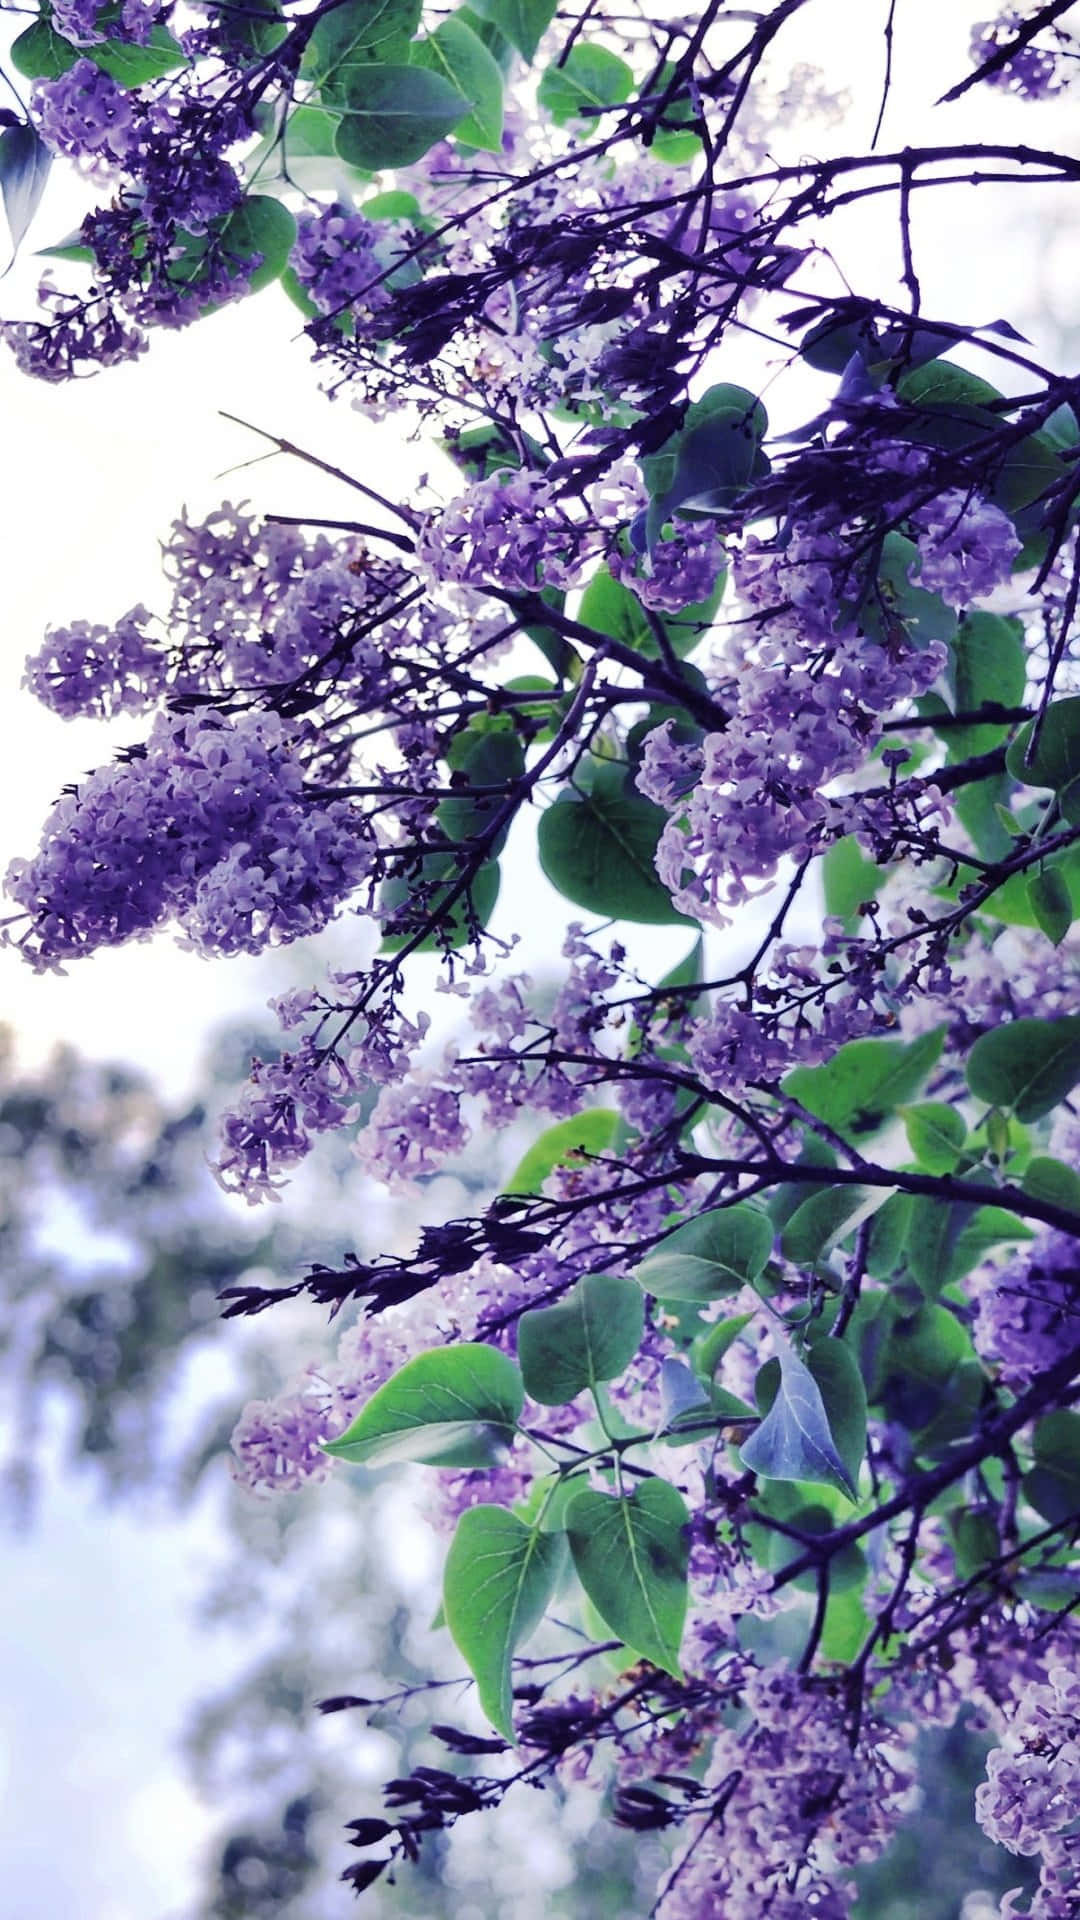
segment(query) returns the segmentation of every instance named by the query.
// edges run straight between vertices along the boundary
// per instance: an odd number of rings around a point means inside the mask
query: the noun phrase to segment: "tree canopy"
[[[1080,805],[1078,382],[1024,337],[997,208],[1080,180],[1056,107],[1080,55],[1061,0],[975,23],[962,71],[924,54],[922,103],[942,117],[939,142],[909,137],[892,94],[904,4],[883,5],[879,97],[857,113],[784,48],[814,0],[680,13],[523,0],[423,9],[417,0],[258,0],[252,5],[55,0],[14,40],[0,179],[16,245],[60,155],[101,189],[30,317],[1,327],[23,371],[54,381],[147,351],[156,328],[186,326],[277,281],[297,306],[331,393],[432,439],[432,473],[410,501],[259,424],[264,441],[340,482],[341,519],[254,516],[235,503],[172,528],[162,609],[52,629],[26,666],[29,689],[58,713],[120,719],[117,757],[64,791],[34,853],[9,868],[6,940],[41,970],[168,929],[208,958],[260,951],[355,917],[364,957],[277,1001],[285,1048],[260,1062],[222,1123],[218,1179],[252,1204],[276,1197],[321,1134],[354,1134],[356,1178],[414,1194],[422,1216],[411,1250],[322,1259],[282,1286],[249,1277],[222,1292],[228,1319],[307,1295],[344,1319],[336,1362],[243,1410],[233,1441],[239,1475],[279,1492],[351,1466],[421,1465],[447,1545],[441,1621],[474,1681],[464,1726],[434,1721],[448,1763],[414,1765],[352,1824],[356,1893],[418,1857],[433,1836],[534,1786],[591,1776],[619,1826],[669,1837],[657,1920],[841,1920],[855,1896],[851,1870],[885,1851],[919,1784],[913,1729],[948,1728],[973,1704],[996,1735],[973,1814],[991,1840],[1038,1863],[1039,1885],[999,1909],[1054,1920],[1080,1914],[1077,1634],[1080,1432],[1077,913]],[[924,301],[938,205],[962,184],[969,245],[1001,245],[1001,316],[975,324]],[[478,1137],[492,1142],[490,1189],[468,1216],[443,1218],[432,1181]],[[1026,105],[1030,137],[951,138],[949,110],[969,93]],[[557,924],[563,965],[552,993],[529,977],[525,938]],[[529,861],[536,926],[504,924],[501,875]],[[858,240],[867,209],[894,241],[894,268],[867,281]],[[533,1138],[516,1165],[498,1150],[526,1115]],[[379,1711],[344,1685],[328,1710]],[[645,958],[666,937],[673,965],[657,979]]]

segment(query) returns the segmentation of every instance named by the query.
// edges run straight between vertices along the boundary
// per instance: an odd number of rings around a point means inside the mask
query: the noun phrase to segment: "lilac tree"
[[[420,0],[53,3],[17,39],[0,170],[16,239],[59,152],[102,183],[102,202],[62,246],[84,277],[3,331],[24,370],[51,380],[142,352],[155,326],[181,326],[276,279],[298,305],[332,392],[429,430],[459,470],[458,487],[403,503],[343,470],[340,521],[257,520],[237,506],[176,525],[164,551],[170,606],[52,632],[27,667],[30,688],[59,712],[148,717],[140,739],[60,799],[35,855],[12,866],[7,938],[41,969],[171,926],[204,955],[257,951],[355,914],[378,928],[374,957],[278,1003],[290,1041],[224,1118],[219,1179],[252,1202],[274,1195],[320,1134],[349,1126],[366,1176],[419,1190],[476,1135],[534,1116],[535,1142],[472,1217],[427,1220],[411,1253],[316,1266],[289,1286],[230,1289],[226,1314],[255,1314],[303,1292],[348,1318],[336,1364],[243,1411],[233,1448],[251,1486],[295,1488],[340,1464],[424,1463],[448,1529],[442,1618],[476,1684],[474,1725],[435,1727],[462,1765],[418,1766],[354,1823],[357,1892],[453,1823],[531,1786],[594,1772],[620,1825],[671,1834],[661,1919],[830,1920],[850,1910],[852,1867],[879,1854],[914,1801],[913,1733],[976,1707],[1000,1738],[973,1813],[995,1841],[1040,1863],[1033,1917],[1080,1915],[1076,1545],[1080,1530],[1079,1020],[1072,925],[1080,873],[1080,698],[1071,657],[1079,582],[1076,379],[1045,365],[1008,315],[979,326],[923,307],[921,239],[940,193],[964,181],[974,223],[986,190],[1075,184],[1080,162],[1054,145],[1054,104],[1078,60],[1062,0],[973,24],[969,69],[928,75],[927,101],[1003,91],[1032,100],[1033,143],[884,140],[902,6],[885,7],[880,108],[868,147],[850,152],[840,105],[783,48],[807,0],[681,14],[508,0],[421,13]],[[555,998],[533,989],[495,912],[509,834],[515,860],[535,833],[538,911],[570,918]],[[895,227],[895,277],[865,286],[845,220],[868,204]],[[460,1024],[444,1045],[415,987],[417,955],[435,955]],[[684,928],[683,958],[657,982],[634,953],[634,927]],[[765,352],[769,397],[720,377]]]

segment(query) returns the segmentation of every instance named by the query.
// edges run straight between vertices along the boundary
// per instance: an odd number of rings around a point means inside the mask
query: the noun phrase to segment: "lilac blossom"
[[[206,953],[249,951],[318,930],[371,873],[373,853],[361,820],[346,801],[313,806],[304,798],[302,769],[280,720],[268,715],[192,717],[158,714],[146,745],[113,767],[103,768],[59,801],[50,817],[40,853],[9,868],[8,891],[31,923],[18,942],[38,966],[50,966],[96,947],[146,937],[168,918],[176,919],[189,943]]]
[[[151,619],[146,609],[138,605],[111,627],[79,620],[67,628],[49,629],[42,650],[28,659],[23,682],[42,703],[63,718],[93,714],[107,718],[121,712],[141,713],[156,700],[162,683],[165,658],[161,643],[145,631]]]
[[[53,151],[74,159],[122,163],[136,152],[140,140],[137,99],[90,60],[78,59],[70,69],[54,80],[36,82],[31,104],[40,136]]]
[[[919,551],[918,584],[926,590],[938,593],[947,605],[963,609],[992,594],[1011,579],[1013,563],[1022,546],[1008,517],[988,501],[953,490],[942,494],[929,506],[913,514]]]
[[[290,264],[302,289],[324,316],[346,311],[355,327],[378,334],[380,316],[388,311],[392,299],[384,279],[404,246],[402,222],[374,222],[339,202],[299,218]]]
[[[1026,1383],[1080,1344],[1080,1258],[1075,1240],[1065,1234],[1048,1232],[1003,1267],[983,1269],[983,1277],[972,1276],[979,1300],[974,1340],[981,1355],[997,1364],[1003,1378],[1011,1383]]]

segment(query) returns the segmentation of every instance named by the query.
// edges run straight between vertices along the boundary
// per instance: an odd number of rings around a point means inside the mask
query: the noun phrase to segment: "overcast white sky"
[[[281,460],[218,480],[215,475],[262,450],[217,414],[222,407],[280,432],[389,489],[417,467],[418,453],[400,446],[398,426],[378,432],[347,407],[321,398],[291,306],[273,289],[180,335],[159,336],[146,360],[76,385],[50,389],[24,380],[0,357],[4,449],[0,495],[5,561],[0,656],[0,861],[33,848],[42,816],[61,785],[109,751],[97,727],[62,725],[18,692],[23,658],[47,625],[78,617],[109,619],[137,600],[159,601],[156,543],[182,502],[204,510],[223,497],[247,498],[282,511],[341,512],[340,493],[308,470]],[[33,1538],[9,1548],[7,1577],[0,1591],[0,1638],[12,1656],[0,1714],[0,1780],[8,1769],[6,1805],[0,1816],[5,1911],[22,1916],[78,1915],[79,1920],[172,1920],[183,1913],[205,1817],[185,1789],[169,1750],[185,1704],[213,1666],[221,1675],[241,1651],[194,1634],[186,1614],[218,1535],[212,1506],[186,1520],[102,1511],[85,1485],[57,1485]],[[178,1089],[189,1083],[205,1032],[226,1012],[247,1010],[273,990],[274,962],[205,963],[161,942],[100,956],[60,978],[37,979],[9,953],[0,952],[0,1014],[18,1028],[29,1058],[63,1036],[93,1055],[129,1055]],[[1045,237],[1029,214],[1021,232],[1018,199],[1001,201],[995,227],[1009,253],[1004,286],[988,242],[988,200],[966,189],[921,230],[920,261],[928,309],[976,322],[1027,304],[1047,269]],[[929,69],[947,82],[964,72],[969,7],[954,0],[901,0],[897,12],[897,110],[884,144],[920,137],[1044,137],[1021,107],[979,96],[913,130],[898,102],[923,95]],[[804,57],[825,63],[831,84],[852,90],[851,146],[864,143],[877,108],[884,6],[872,0],[819,0],[798,29]],[[40,246],[64,236],[77,221],[77,193],[58,181],[30,238]],[[1075,302],[1076,249],[1056,242],[1050,272],[1063,313]],[[0,284],[0,311],[10,318],[29,309],[30,262]],[[859,258],[891,258],[892,236],[876,210],[864,218]],[[506,918],[529,911],[532,876],[521,862],[509,873]],[[1076,124],[1076,105],[1057,115],[1064,140]]]

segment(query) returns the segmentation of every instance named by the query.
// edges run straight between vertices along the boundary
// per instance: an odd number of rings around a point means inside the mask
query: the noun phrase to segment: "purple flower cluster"
[[[59,801],[47,822],[41,850],[33,860],[12,863],[7,890],[31,922],[19,942],[35,966],[49,967],[98,947],[146,937],[168,919],[176,919],[187,943],[206,953],[251,952],[319,930],[370,874],[375,856],[360,816],[344,801],[318,806],[304,798],[302,770],[280,719],[250,712],[233,720],[214,714],[190,718],[159,713],[146,745],[113,767],[101,769]]]
[[[939,594],[948,606],[964,610],[1010,582],[1014,561],[1022,546],[1007,515],[987,501],[955,490],[943,493],[934,502],[911,516],[918,530],[919,563],[917,577],[920,588]]]
[[[1061,1232],[1043,1235],[1004,1268],[986,1269],[972,1280],[978,1289],[978,1309],[974,1338],[981,1356],[996,1363],[1004,1380],[1014,1384],[1026,1383],[1080,1343],[1080,1257],[1075,1240]]]
[[[428,518],[419,535],[417,560],[435,584],[465,586],[481,592],[488,586],[512,592],[532,592],[545,585],[566,589],[578,583],[587,546],[587,530],[570,520],[545,476],[525,470],[502,470],[466,489],[450,506]]]
[[[137,152],[141,136],[137,96],[120,86],[113,78],[88,59],[79,59],[70,69],[53,80],[36,82],[32,96],[32,110],[42,140],[55,152],[74,159],[122,164]]]
[[[221,1131],[222,1144],[215,1171],[222,1187],[240,1193],[251,1203],[276,1194],[282,1172],[299,1164],[312,1148],[312,1135],[339,1127],[347,1117],[353,1092],[335,1056],[305,1040],[295,1052],[286,1053],[274,1061],[254,1061],[251,1077],[237,1106],[222,1116]]]
[[[662,614],[676,614],[691,606],[706,602],[713,593],[726,565],[726,551],[712,523],[680,521],[672,536],[658,542],[644,563],[629,559],[616,550],[609,562],[612,573],[634,592],[647,609]]]
[[[745,1689],[746,1726],[718,1728],[703,1784],[724,1805],[721,1817],[706,1813],[689,1825],[687,1842],[657,1909],[660,1920],[760,1920],[765,1913],[788,1920],[845,1920],[856,1891],[837,1871],[880,1854],[911,1803],[915,1761],[889,1726],[870,1718],[853,1749],[841,1700],[824,1684],[805,1681],[781,1666],[751,1675]]]
[[[921,649],[898,638],[883,646],[850,623],[839,624],[840,593],[834,575],[843,554],[838,535],[809,526],[797,531],[778,555],[749,540],[735,567],[740,592],[751,616],[760,616],[757,638],[728,645],[728,663],[738,702],[725,731],[704,737],[698,783],[686,792],[694,758],[666,741],[647,747],[638,787],[672,812],[657,849],[657,870],[681,911],[724,925],[725,909],[749,898],[756,884],[770,885],[782,859],[810,856],[830,838],[829,808],[822,791],[829,781],[860,766],[889,709],[930,687],[945,665],[945,648],[936,642]]]
[[[104,22],[101,17],[108,9],[105,0],[53,0],[51,15],[53,30],[74,46],[83,47],[98,44],[107,39],[118,40],[137,45],[145,45],[149,39],[151,30],[161,17],[162,7],[157,0],[124,0],[117,17]]]
[[[976,1817],[990,1839],[1014,1853],[1029,1856],[1040,1852],[1047,1838],[1069,1828],[1080,1816],[1080,1675],[1060,1666],[1049,1673],[1047,1686],[1027,1687],[1002,1743],[987,1758],[987,1780],[976,1790]]]
[[[470,1135],[461,1115],[460,1094],[428,1075],[418,1075],[402,1084],[383,1087],[369,1121],[358,1137],[355,1150],[360,1163],[371,1176],[392,1189],[409,1189],[416,1180],[435,1175],[447,1158],[463,1149]]]
[[[333,1439],[347,1426],[350,1414],[320,1370],[313,1366],[296,1388],[271,1400],[259,1399],[246,1403],[231,1437],[233,1478],[253,1492],[292,1492],[328,1477],[331,1461],[321,1450],[321,1443]]]
[[[305,214],[298,219],[297,236],[289,261],[303,290],[324,316],[347,311],[354,324],[366,332],[378,333],[378,319],[392,303],[384,278],[400,248],[400,223],[374,222],[338,202],[313,214]]]
[[[1063,90],[1077,76],[1079,55],[1071,38],[1058,29],[1056,33],[1057,47],[1052,47],[1036,38],[1017,50],[1004,65],[986,76],[985,82],[1032,101],[1044,99]],[[995,20],[980,22],[973,27],[970,44],[970,58],[979,67],[1013,39],[1028,17],[1016,7],[1007,7]]]
[[[129,611],[111,628],[78,620],[67,628],[49,629],[44,646],[27,661],[23,684],[47,707],[64,718],[91,715],[108,718],[121,712],[140,713],[153,703],[160,692],[166,663],[161,644],[145,631],[151,617],[141,605]]]

